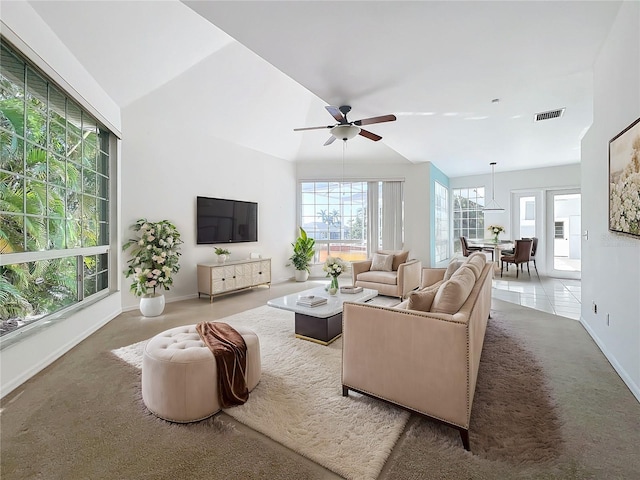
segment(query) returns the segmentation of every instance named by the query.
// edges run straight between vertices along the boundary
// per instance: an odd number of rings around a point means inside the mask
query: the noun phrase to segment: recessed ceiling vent
[[[552,111],[543,112],[535,114],[534,118],[534,122],[537,122],[561,117],[564,114],[565,108],[561,108],[561,109],[552,110]]]

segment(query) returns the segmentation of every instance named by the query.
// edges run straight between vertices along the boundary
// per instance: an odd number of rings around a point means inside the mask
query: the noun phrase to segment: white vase
[[[225,254],[221,254],[219,255],[218,256],[218,263],[225,263],[227,259],[227,255]]]
[[[309,272],[306,270],[295,270],[295,280],[298,282],[306,282],[309,276]]]
[[[165,306],[165,296],[162,294],[143,295],[140,300],[140,311],[144,317],[154,317],[158,316],[162,314]]]

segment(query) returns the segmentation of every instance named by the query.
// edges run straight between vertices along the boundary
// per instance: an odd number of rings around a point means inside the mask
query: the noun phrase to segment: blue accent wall
[[[435,182],[437,182],[449,189],[449,177],[448,177],[436,167],[432,164],[430,164],[429,181],[429,188],[430,192],[429,196],[430,200],[430,205],[429,209],[430,213],[430,224],[429,228],[430,234],[430,251],[431,267],[435,266]],[[449,203],[451,203],[450,193],[449,195]]]

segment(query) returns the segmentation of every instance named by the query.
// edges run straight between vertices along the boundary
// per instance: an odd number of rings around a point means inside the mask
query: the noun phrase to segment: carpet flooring
[[[163,316],[145,320],[136,311],[122,314],[23,385],[1,399],[0,475],[3,480],[42,479],[277,479],[337,479],[341,476],[223,413],[196,424],[173,425],[144,412],[139,395],[139,372],[113,356],[111,350],[136,343],[175,326],[217,319],[264,305],[268,299],[310,288],[292,282],[217,299],[212,303],[196,299],[168,304]],[[482,356],[470,427],[471,452],[463,451],[458,432],[412,415],[380,473],[378,480],[397,479],[637,479],[640,471],[640,405],[578,322],[494,299]]]
[[[262,365],[262,375],[259,385],[250,393],[249,400],[244,405],[225,409],[225,413],[248,426],[348,479],[376,479],[409,418],[409,413],[374,399],[354,393],[348,397],[341,397],[341,368],[342,338],[327,346],[297,339],[294,335],[294,313],[263,306],[219,320],[235,327],[250,327],[259,336]],[[143,351],[146,341],[112,351],[115,355],[136,368],[141,368]]]

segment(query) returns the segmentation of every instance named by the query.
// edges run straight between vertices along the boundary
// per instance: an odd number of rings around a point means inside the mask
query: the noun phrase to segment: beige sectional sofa
[[[487,322],[490,313],[492,280],[494,269],[493,263],[487,263],[484,254],[476,253],[451,265],[446,269],[422,269],[421,289],[410,294],[408,300],[393,308],[345,302],[343,314],[343,357],[342,380],[344,397],[351,390],[381,399],[459,429],[465,449],[469,450],[469,426],[478,370]]]

